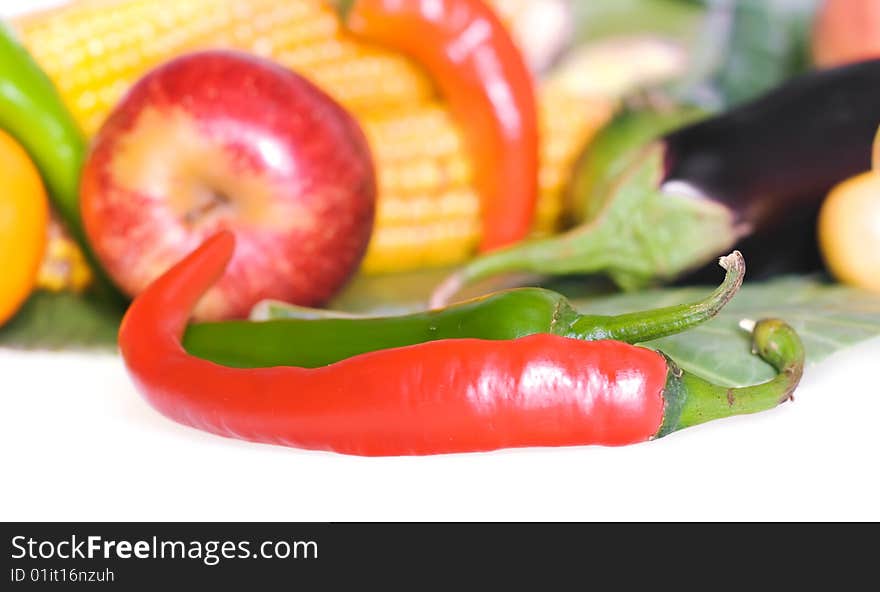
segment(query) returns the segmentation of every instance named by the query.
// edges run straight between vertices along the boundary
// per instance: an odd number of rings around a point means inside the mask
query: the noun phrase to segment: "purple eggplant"
[[[644,145],[603,195],[590,195],[600,205],[583,209],[593,215],[565,233],[547,238],[529,241],[477,257],[448,277],[435,291],[431,305],[445,304],[460,288],[476,280],[508,272],[528,272],[542,275],[604,273],[623,289],[630,290],[680,279],[734,248],[741,248],[749,261],[772,270],[788,252],[789,258],[815,262],[815,217],[828,190],[842,180],[869,169],[872,141],[880,123],[880,60],[870,60],[838,68],[807,73],[742,106],[676,130]],[[586,191],[583,182],[571,184],[576,191]]]

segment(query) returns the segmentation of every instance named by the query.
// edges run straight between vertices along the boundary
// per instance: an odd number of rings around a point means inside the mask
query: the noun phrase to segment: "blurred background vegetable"
[[[759,98],[718,115],[678,129],[647,145],[604,195],[598,195],[600,206],[584,208],[597,214],[568,232],[482,255],[470,261],[440,284],[432,297],[431,306],[444,305],[463,285],[498,274],[520,271],[541,274],[603,273],[625,290],[641,289],[653,283],[673,281],[739,244],[751,265],[776,270],[788,256],[795,266],[813,266],[816,258],[814,227],[819,205],[830,186],[866,168],[880,112],[880,59],[828,70],[808,73],[781,85]]]
[[[827,67],[880,56],[880,3],[875,0],[822,0],[818,10],[812,32],[812,53],[817,66]]]
[[[602,38],[579,45],[566,54],[561,61],[548,72],[543,84],[547,92],[586,99],[605,96],[624,97],[643,88],[651,88],[684,75],[690,62],[688,53],[683,45],[675,41],[650,34],[635,35]]]
[[[355,0],[345,3],[343,19],[347,28],[361,39],[398,51],[416,60],[432,78],[462,133],[473,174],[473,183],[480,200],[481,235],[479,250],[485,252],[513,244],[525,238],[531,230],[537,195],[538,173],[538,127],[534,80],[522,53],[493,7],[480,0],[415,0],[408,2],[386,2],[382,0]]]
[[[824,260],[830,272],[842,282],[880,293],[880,174],[872,171],[846,180],[831,191],[823,205],[819,220],[819,238]]]
[[[595,219],[614,194],[615,185],[647,144],[666,133],[707,116],[707,112],[699,107],[681,102],[665,101],[663,96],[645,95],[641,97],[635,97],[622,108],[609,123],[604,126],[587,146],[583,155],[573,170],[568,193],[570,201],[568,208],[570,224],[576,224]]]
[[[880,129],[878,129],[872,152],[873,159],[872,170],[847,179],[833,188],[824,202],[819,215],[818,236],[822,257],[829,270],[839,281],[880,294],[880,167]]]
[[[575,0],[490,0],[489,4],[495,8],[501,18],[508,24],[524,55],[527,62],[535,72],[543,72],[553,65],[556,60],[572,44],[575,22],[575,17],[573,13],[573,5],[579,3]]]
[[[575,20],[575,39],[578,44],[599,38],[635,34],[653,34],[674,39],[687,44],[692,42],[699,31],[705,8],[705,3],[699,0],[628,0],[590,1],[574,0],[573,5]]]
[[[91,136],[127,88],[149,68],[180,53],[209,46],[238,48],[270,57],[308,77],[356,114],[368,137],[378,165],[380,187],[376,229],[363,266],[364,272],[386,272],[459,262],[471,255],[480,237],[478,200],[472,186],[472,167],[464,153],[461,134],[429,78],[408,59],[396,53],[356,41],[342,30],[336,12],[325,0],[300,0],[278,3],[273,0],[190,0],[184,3],[173,0],[84,0],[55,9],[18,18],[13,25],[54,82],[82,128]],[[549,89],[539,92],[542,131],[540,193],[535,215],[535,232],[546,233],[556,231],[562,208],[562,190],[567,170],[584,143],[610,113],[617,90],[584,98]],[[626,62],[621,68],[637,69],[636,63]]]
[[[78,203],[79,175],[85,155],[86,142],[59,96],[54,86],[5,23],[0,22],[0,130],[5,130],[23,146],[39,171],[55,210],[63,221],[69,235],[76,243],[75,249],[91,262],[95,261],[83,232]],[[118,305],[121,301],[117,292],[103,274],[99,266],[94,265],[96,281],[89,282],[95,296],[105,303]]]
[[[78,189],[79,173],[85,153],[86,142],[61,100],[52,83],[4,22],[0,24],[0,128],[14,137],[23,146],[38,169],[58,211],[77,236],[83,237],[78,208]]]
[[[45,247],[48,218],[48,199],[39,172],[24,149],[7,133],[0,131],[0,218],[0,326],[16,313],[33,288]]]
[[[133,298],[175,263],[219,230],[234,231],[238,246],[225,274],[194,308],[199,319],[246,317],[254,303],[268,297],[313,306],[323,305],[345,285],[360,264],[373,228],[376,191],[375,167],[364,134],[350,113],[308,80],[269,60],[239,51],[207,50],[179,56],[150,71],[130,89],[95,136],[82,175],[80,198],[86,233],[100,261],[119,287]]]
[[[70,236],[63,224],[56,216],[52,215],[49,220],[45,252],[36,281],[36,288],[52,292],[70,292],[76,294],[82,294],[93,282],[93,274],[92,269],[79,246]]]

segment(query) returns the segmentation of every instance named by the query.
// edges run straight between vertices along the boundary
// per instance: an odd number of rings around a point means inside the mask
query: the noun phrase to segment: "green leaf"
[[[767,282],[746,285],[715,319],[687,332],[651,342],[648,346],[662,350],[686,369],[720,384],[739,386],[760,382],[773,376],[773,370],[750,353],[748,335],[738,327],[739,320],[778,317],[793,326],[804,342],[808,365],[817,363],[836,351],[880,335],[880,297],[848,287],[827,283],[816,277],[789,277]],[[598,314],[613,314],[698,300],[712,288],[688,288],[656,290],[592,299],[580,299],[573,302],[580,311]]]
[[[116,338],[122,315],[120,310],[95,303],[81,296],[68,292],[54,293],[39,291],[34,293],[13,318],[0,328],[0,347],[59,350],[66,349],[115,351]]]
[[[714,10],[732,11],[732,17],[727,24],[727,32],[709,31],[704,45],[722,45],[715,50],[719,56],[720,62],[712,80],[724,103],[729,106],[741,103],[764,93],[788,79],[807,70],[810,65],[809,45],[811,27],[817,0],[740,0],[736,2],[719,2]]]

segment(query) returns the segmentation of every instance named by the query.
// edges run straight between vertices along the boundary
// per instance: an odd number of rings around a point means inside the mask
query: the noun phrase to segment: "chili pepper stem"
[[[664,184],[666,147],[662,141],[650,144],[638,155],[610,189],[603,208],[595,218],[560,235],[522,243],[477,257],[442,282],[431,297],[430,304],[432,308],[442,307],[466,284],[498,274],[522,271],[547,275],[605,273],[624,290],[638,289],[655,282],[673,279],[688,270],[708,262],[718,253],[729,250],[747,229],[737,222],[732,211],[721,204],[704,198],[682,184]]]
[[[778,373],[776,377],[762,384],[744,387],[726,387],[713,384],[704,379],[684,371],[669,360],[669,376],[664,394],[666,401],[666,410],[663,423],[657,437],[688,427],[730,416],[755,413],[773,408],[790,399],[803,374],[804,362],[804,351],[802,343],[794,330],[782,321],[775,319],[766,319],[754,323],[752,334],[752,351],[774,367]],[[747,322],[740,325],[747,327],[752,323]]]
[[[642,343],[684,331],[700,324],[712,318],[731,300],[741,287],[745,273],[745,263],[740,251],[736,251],[719,259],[719,263],[727,272],[722,284],[706,298],[698,302],[627,314],[604,317],[581,315],[570,325],[570,330],[565,336],[588,340],[611,339],[632,343]]]

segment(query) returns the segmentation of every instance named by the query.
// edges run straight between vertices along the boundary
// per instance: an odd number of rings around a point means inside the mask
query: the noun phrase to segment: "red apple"
[[[244,317],[258,300],[270,298],[311,306],[326,302],[347,280],[360,264],[372,230],[376,189],[375,173],[368,144],[359,126],[345,110],[309,81],[271,62],[244,54],[225,51],[209,51],[186,55],[166,63],[144,76],[121,101],[96,136],[84,169],[81,188],[81,206],[87,235],[103,266],[123,291],[135,296],[155,278],[219,229],[230,229],[236,234],[236,252],[224,276],[199,304],[195,316],[200,319]]]

